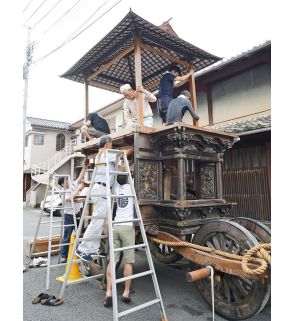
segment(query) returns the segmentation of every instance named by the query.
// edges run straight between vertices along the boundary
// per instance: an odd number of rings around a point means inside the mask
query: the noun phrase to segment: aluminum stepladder
[[[71,196],[71,206],[65,206],[65,200],[66,194],[71,194],[70,188],[66,190],[62,188],[57,184],[57,180],[62,177],[64,178],[64,183],[68,182],[69,186],[71,186],[70,175],[65,175],[51,174],[49,177],[49,181],[47,185],[43,203],[40,209],[40,214],[32,245],[30,251],[28,260],[26,264],[26,270],[30,269],[29,268],[33,253],[35,256],[39,255],[43,255],[47,254],[47,266],[46,285],[46,289],[49,290],[50,276],[50,268],[58,266],[66,265],[66,263],[60,263],[61,247],[66,246],[72,243],[66,243],[62,244],[63,234],[65,226],[74,226],[75,233],[77,230],[77,225],[76,216],[73,214],[74,224],[64,225],[64,210],[67,209],[74,211],[74,202]],[[48,247],[48,251],[34,253],[35,246],[41,224],[49,224]],[[51,206],[49,220],[47,215],[45,215],[44,210],[44,206],[46,202],[47,196],[51,193]],[[55,228],[60,229],[60,240],[58,245],[52,245],[53,229],[57,229]],[[52,248],[59,249],[58,262],[57,264],[51,265],[51,258]],[[57,194],[62,194],[62,206],[53,206],[53,196]],[[53,220],[53,213],[56,209],[61,211],[61,219]],[[42,220],[44,217],[46,220]]]
[[[83,221],[87,202],[91,196],[92,187],[93,187],[98,166],[105,166],[106,184],[106,195],[94,195],[97,197],[107,197],[107,214],[108,228],[109,252],[111,271],[112,288],[113,308],[113,320],[116,321],[120,318],[134,312],[156,304],[160,304],[162,321],[167,321],[166,315],[153,263],[148,243],[138,202],[131,174],[127,157],[125,151],[109,149],[110,150],[106,150],[106,163],[99,163],[95,164],[95,168],[93,173],[89,191],[86,200],[78,231],[78,236],[79,234],[81,225]],[[118,313],[117,296],[117,284],[130,279],[134,279],[146,276],[151,275],[156,296],[156,299],[149,301],[130,309]],[[115,195],[115,188],[113,188],[113,194],[111,193],[110,182],[110,175],[114,175],[114,182],[116,182],[116,175],[127,175],[129,184],[130,184],[132,193],[131,195],[124,195],[123,197],[132,197],[134,200],[134,204],[137,217],[130,220],[121,221],[119,222],[113,221],[112,215],[114,199],[120,198],[123,195]],[[114,253],[133,248],[145,248],[149,269],[149,270],[126,277],[116,279],[116,273],[114,257]],[[113,240],[113,227],[114,225],[129,222],[138,223],[143,240],[142,244],[119,248],[114,249]],[[115,171],[110,171],[109,167],[104,165],[109,164],[109,153],[116,153],[116,162]],[[119,154],[123,155],[122,163],[125,167],[127,171],[118,171]],[[60,295],[60,299],[63,299],[67,277],[69,272],[71,261],[70,262],[65,277],[65,281]],[[76,249],[78,242],[78,237],[75,243],[74,249]],[[102,175],[100,171],[98,175]],[[71,259],[73,259],[73,253]]]

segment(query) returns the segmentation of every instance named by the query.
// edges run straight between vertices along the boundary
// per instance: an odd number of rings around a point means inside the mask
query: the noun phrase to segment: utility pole
[[[23,78],[25,82],[24,87],[24,94],[23,115],[23,168],[24,170],[25,158],[25,143],[26,139],[25,135],[26,131],[26,113],[27,109],[28,89],[29,70],[32,59],[32,52],[33,48],[31,44],[30,43],[30,35],[31,29],[32,28],[28,27],[28,34],[26,50],[26,60],[23,67]]]

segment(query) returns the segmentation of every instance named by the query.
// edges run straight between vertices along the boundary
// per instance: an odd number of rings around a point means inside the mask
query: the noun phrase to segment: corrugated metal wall
[[[271,220],[271,206],[270,183],[270,144],[267,143],[257,145],[240,147],[233,149],[227,151],[224,156],[223,173],[224,198],[229,201],[235,202],[239,203],[234,208],[232,212],[233,217],[241,216],[260,220],[269,221]]]

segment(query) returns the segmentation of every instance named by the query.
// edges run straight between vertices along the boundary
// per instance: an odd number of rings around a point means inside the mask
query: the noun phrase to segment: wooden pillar
[[[197,113],[197,106],[196,91],[196,87],[195,83],[194,74],[192,74],[189,78],[189,90],[191,94],[191,102],[194,109]],[[197,120],[193,119],[193,125],[197,127],[199,127],[199,122]],[[189,70],[190,68],[190,71],[194,70],[194,68],[192,64],[191,63]]]
[[[212,98],[211,89],[210,85],[207,89],[206,94],[207,94],[207,98],[208,114],[209,124],[210,126],[213,125],[213,105]]]
[[[183,157],[181,157],[177,159],[178,171],[178,200],[184,200],[186,197],[186,190],[185,171],[185,161]]]
[[[135,61],[135,76],[136,88],[137,90],[138,86],[142,86],[142,78],[141,59],[141,41],[139,37],[138,36],[135,40],[135,47],[134,51]],[[138,100],[137,113],[137,122],[139,126],[143,126],[143,112],[142,93],[138,91],[138,95],[137,100]]]
[[[86,76],[85,78],[85,115],[84,119],[86,120],[89,112],[89,98],[88,87],[88,83],[86,79]]]
[[[216,191],[218,200],[219,199],[223,199],[223,189],[222,174],[222,170],[221,161],[217,161],[219,162],[216,162],[216,187],[217,191]]]

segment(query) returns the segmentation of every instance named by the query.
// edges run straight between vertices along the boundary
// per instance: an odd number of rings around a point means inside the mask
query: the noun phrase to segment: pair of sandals
[[[63,302],[63,300],[61,299],[56,298],[54,295],[50,295],[46,293],[40,293],[38,296],[32,299],[32,303],[34,304],[41,303],[42,305],[55,306],[61,305]]]
[[[112,307],[112,297],[106,297],[104,301],[103,302],[103,306],[106,307]],[[130,294],[128,297],[126,297],[122,295],[121,297],[121,301],[128,304],[131,302]]]

